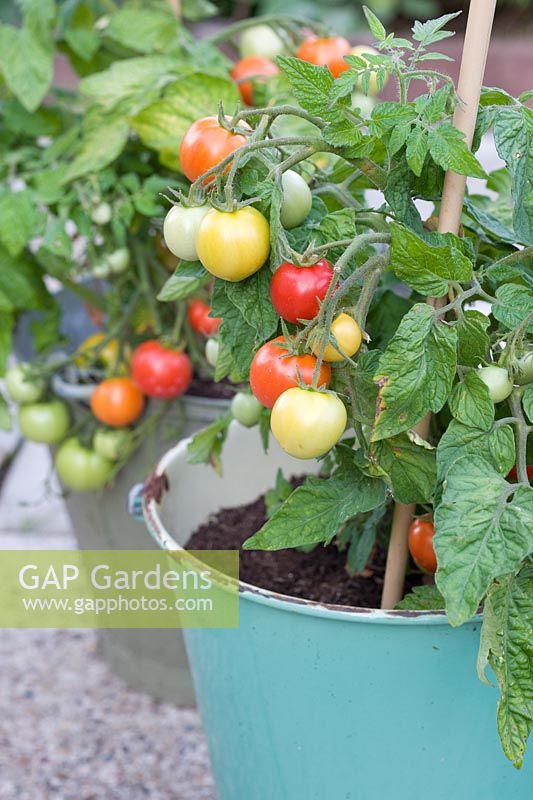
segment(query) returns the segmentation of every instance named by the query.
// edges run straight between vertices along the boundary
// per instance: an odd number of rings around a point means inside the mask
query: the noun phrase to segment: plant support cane
[[[470,5],[457,90],[460,101],[454,114],[454,126],[464,134],[466,144],[471,148],[496,5],[496,0],[472,0]],[[381,606],[384,609],[393,609],[402,597],[408,554],[408,531],[416,506],[397,503],[394,511]],[[438,232],[458,234],[466,184],[466,176],[449,171],[445,177],[439,220]],[[423,439],[427,438],[430,419],[429,415],[414,429]],[[427,303],[435,308],[445,304],[446,298],[427,297]]]

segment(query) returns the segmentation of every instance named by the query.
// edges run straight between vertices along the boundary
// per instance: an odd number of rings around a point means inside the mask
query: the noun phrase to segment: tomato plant
[[[532,127],[527,93],[516,99],[499,89],[483,89],[472,150],[453,122],[458,101],[456,87],[434,51],[451,16],[413,25],[412,41],[393,36],[367,8],[374,43],[354,50],[346,39],[316,35],[284,40],[288,48],[276,61],[282,73],[271,95],[268,83],[256,89],[262,111],[223,104],[230,131],[246,130],[245,141],[189,191],[188,200],[213,206],[199,229],[211,235],[198,250],[201,263],[213,277],[211,313],[224,319],[217,334],[216,379],[249,380],[254,397],[271,410],[271,431],[288,453],[302,457],[327,456],[323,480],[310,479],[279,506],[246,548],[282,549],[320,542],[365,554],[393,538],[407,555],[407,520],[420,510],[434,521],[435,586],[422,585],[404,599],[407,608],[444,609],[453,627],[467,622],[485,604],[482,661],[491,665],[501,690],[498,723],[505,753],[520,766],[531,725],[516,710],[531,691],[533,675],[509,650],[499,658],[503,639],[519,652],[533,622],[531,576],[533,497],[527,471],[532,451],[533,400],[527,352],[531,335],[533,294],[529,272],[533,242],[532,218],[523,210],[533,158],[524,146],[524,132]],[[461,226],[452,229],[442,197],[446,171],[481,180],[479,193],[470,189],[460,211]],[[252,244],[243,237],[235,245],[233,216],[256,210],[268,223],[263,251],[250,268]],[[227,417],[190,444],[191,458],[218,463]],[[475,154],[489,129],[505,166],[487,175]],[[369,94],[394,80],[397,100],[368,104],[364,111],[352,94]],[[293,170],[302,195],[288,213]],[[316,523],[309,510],[312,504],[325,511]],[[515,463],[517,482],[505,480]],[[216,237],[206,223],[217,221]]]
[[[334,274],[331,264],[325,259],[321,259],[313,265],[300,267],[287,262],[282,263],[277,269],[272,278],[270,286],[270,293],[272,304],[279,315],[285,320],[295,324],[302,320],[310,320],[315,318],[319,312],[320,302],[324,300]]]
[[[421,519],[414,519],[409,528],[409,549],[414,561],[424,571],[432,574],[437,571],[437,560],[433,544],[433,540],[435,532],[435,528],[432,521]]]
[[[214,209],[205,217],[200,225],[197,238],[197,248],[199,259],[205,268],[214,276],[233,282],[243,280],[259,270],[268,257],[270,250],[269,225],[264,216],[250,205],[232,212],[222,212]]]
[[[54,461],[56,471],[62,483],[69,489],[80,492],[95,491],[104,487],[111,477],[113,469],[113,463],[94,450],[84,447],[74,436],[64,442],[56,453]]]
[[[64,438],[70,427],[70,417],[67,405],[58,399],[47,402],[28,403],[20,406],[18,420],[20,431],[25,438],[32,442],[50,444],[56,444]]]
[[[531,350],[516,359],[513,366],[515,383],[522,385],[533,383],[533,350]]]
[[[207,171],[216,166],[225,158],[235,150],[246,144],[246,137],[241,134],[234,133],[221,126],[216,117],[205,117],[193,123],[188,129],[182,140],[180,148],[180,161],[181,169],[189,180],[195,181]]]
[[[327,66],[336,78],[343,72],[350,68],[348,64],[344,59],[344,56],[349,55],[352,49],[348,40],[340,36],[333,37],[310,37],[303,42],[296,53],[297,57],[314,65]]]
[[[91,398],[91,409],[95,417],[101,422],[112,427],[122,427],[130,425],[138,419],[142,413],[144,406],[144,398],[142,393],[131,378],[122,377],[120,378],[110,378],[103,381],[96,388]]]
[[[178,397],[188,389],[192,380],[192,367],[189,357],[184,353],[161,345],[158,341],[151,340],[143,343],[136,348],[133,354],[131,362],[131,373],[134,383],[145,395],[162,399],[169,399]]]
[[[294,457],[304,459],[316,458],[325,454],[338,442],[344,432],[347,422],[346,408],[340,399],[334,394],[313,391],[296,387],[282,392],[277,399],[272,410],[271,423],[272,433],[284,450]]]
[[[263,82],[269,76],[277,75],[279,71],[278,67],[269,59],[259,55],[250,55],[237,62],[231,71],[232,78],[237,82],[243,102],[248,105],[252,105],[254,100],[253,90],[255,82]]]
[[[198,299],[193,299],[189,304],[187,313],[190,325],[195,332],[204,336],[209,337],[216,333],[223,319],[210,316],[211,308],[209,305]]]
[[[254,356],[250,369],[250,385],[253,393],[259,402],[267,408],[272,408],[279,396],[285,391],[291,388],[297,387],[300,380],[305,384],[312,385],[313,375],[317,362],[315,357],[311,354],[297,355],[289,355],[284,337],[280,336],[264,344]],[[320,366],[318,381],[319,386],[329,386],[331,378],[331,371],[327,363]]]

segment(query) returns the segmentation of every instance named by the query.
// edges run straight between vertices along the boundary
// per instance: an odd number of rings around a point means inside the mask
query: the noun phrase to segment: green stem
[[[516,460],[517,474],[519,482],[529,486],[529,482],[527,472],[527,452],[528,426],[522,410],[521,399],[521,392],[514,389],[509,399],[509,403],[512,411],[517,420],[515,426],[516,448]]]
[[[239,21],[227,26],[203,40],[215,44],[229,40],[235,35],[248,28],[257,26],[259,24],[265,24],[274,27],[278,26],[282,27],[293,26],[297,26],[306,29],[310,29],[319,33],[324,31],[324,26],[318,23],[292,15],[266,15]]]
[[[327,123],[322,118],[314,116],[305,110],[290,104],[283,105],[241,110],[233,117],[230,123],[230,127],[235,127],[239,121],[260,116],[274,118],[283,115],[299,117],[310,122],[320,129],[326,128]]]
[[[154,323],[154,329],[157,335],[161,335],[162,327],[159,311],[155,297],[157,293],[151,283],[147,258],[142,248],[136,242],[132,242],[132,246],[135,263],[139,271],[140,287],[151,313]]]

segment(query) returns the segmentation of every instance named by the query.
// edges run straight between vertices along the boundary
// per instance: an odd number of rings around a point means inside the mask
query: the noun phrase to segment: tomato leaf
[[[395,335],[381,357],[377,373],[374,378],[379,390],[372,440],[376,441],[393,436],[412,427],[430,411],[437,412],[443,407],[449,395],[456,367],[456,334],[454,330],[437,319],[432,308],[425,304],[416,304],[403,319]]]
[[[169,302],[190,297],[198,291],[211,278],[200,262],[182,262],[177,268],[174,273],[166,282],[157,297],[158,301]]]
[[[450,623],[455,626],[462,624],[475,613],[492,581],[499,576],[517,569],[525,557],[533,552],[533,488],[507,483],[489,461],[477,455],[463,457],[454,462],[447,472],[441,501],[435,512],[436,532],[434,542],[439,566],[436,576],[436,582],[446,601],[446,609]]]
[[[423,585],[421,586],[415,586],[410,593],[405,596],[395,607],[396,610],[417,611],[443,610],[445,605],[443,596],[435,585]]]
[[[416,20],[412,28],[413,38],[423,46],[427,46],[436,42],[454,35],[452,31],[443,31],[442,28],[462,13],[459,10],[458,12],[447,14],[440,17],[423,23]]]
[[[0,197],[0,240],[11,255],[16,256],[21,252],[27,243],[32,233],[35,210],[29,190],[14,193],[9,191]]]
[[[236,377],[242,380],[247,378],[257,341],[257,332],[246,320],[242,312],[230,299],[227,293],[227,281],[216,280],[212,297],[212,314],[224,318],[219,330],[219,337],[224,357],[224,375],[218,368],[218,361],[216,376],[218,380],[234,372]]]
[[[487,175],[475,157],[468,148],[464,140],[464,135],[449,123],[444,123],[432,130],[429,135],[429,149],[434,162],[446,170],[452,170],[457,173],[474,177],[486,178]]]
[[[158,8],[144,8],[123,7],[111,15],[109,24],[105,29],[105,38],[136,52],[143,53],[162,52],[172,43],[175,42],[180,29],[178,21],[172,12],[170,5],[162,5]]]
[[[179,78],[166,87],[163,98],[145,107],[131,119],[131,125],[146,146],[164,153],[166,164],[171,158],[178,167],[181,139],[190,125],[199,118],[215,113],[220,101],[228,112],[233,112],[239,97],[235,83],[228,78],[189,67],[181,70]]]
[[[394,497],[397,502],[404,503],[424,503],[431,499],[434,493],[437,475],[435,450],[426,442],[414,434],[403,433],[393,437],[372,443],[369,452],[369,458],[372,463],[376,463],[388,476],[390,480]]]
[[[490,341],[487,331],[490,325],[490,320],[486,315],[479,311],[475,310],[466,310],[454,326],[457,334],[457,355],[459,365],[477,367],[482,360],[486,358],[488,351]]]
[[[449,399],[449,408],[455,419],[467,426],[482,429],[486,431],[490,430],[494,421],[495,410],[493,402],[490,397],[488,387],[479,377],[476,371],[470,371],[465,375],[463,380],[456,385]]]
[[[393,222],[391,226],[391,266],[398,278],[417,291],[435,297],[441,296],[447,293],[449,281],[466,282],[471,280],[473,272],[472,263],[458,248],[450,245],[438,246],[433,246],[402,225]]]
[[[421,127],[415,126],[408,135],[407,139],[406,156],[407,162],[412,171],[419,177],[421,174],[425,159],[429,149],[429,142],[428,135],[425,129]]]
[[[224,442],[227,435],[229,426],[233,418],[231,414],[228,414],[219,418],[193,436],[187,448],[187,459],[190,464],[206,463],[210,463],[218,474],[222,475],[222,469],[221,454]]]
[[[377,16],[364,4],[363,9],[369,28],[371,32],[378,41],[383,41],[386,37],[386,30],[381,22]]]
[[[372,510],[383,503],[385,499],[385,485],[383,481],[367,477],[354,468],[349,471],[342,470],[325,480],[312,476],[308,477],[303,485],[297,488],[259,531],[244,543],[243,549],[277,550],[330,541],[346,521],[358,513]]]
[[[120,117],[101,119],[99,124],[87,131],[82,141],[80,151],[69,167],[64,179],[65,184],[84,175],[102,170],[116,159],[123,150],[128,139],[129,131],[128,123]]]
[[[338,120],[339,110],[330,111],[331,97],[334,86],[334,79],[328,67],[314,65],[291,56],[280,56],[276,61],[287,76],[295,96],[302,107],[312,114],[320,114],[324,119],[334,122]]]
[[[528,318],[531,319],[526,331],[533,334],[533,290],[528,287],[519,286],[515,284],[504,284],[496,290],[497,303],[493,305],[492,309],[494,317],[502,323],[507,328],[512,330],[520,325]]]
[[[53,75],[54,50],[51,26],[55,15],[55,5],[53,0],[28,0],[25,4],[24,24],[21,30],[9,25],[0,25],[0,68],[7,86],[28,111],[35,111],[49,90]]]
[[[490,665],[499,684],[500,692],[497,715],[498,727],[505,754],[517,768],[521,767],[528,738],[533,726],[533,567],[527,565],[519,573],[500,578],[491,586],[484,604],[484,615],[478,664],[478,673],[482,681],[488,682],[485,676],[486,667]]]
[[[497,150],[499,155],[505,162],[513,177],[514,221],[514,227],[517,235],[524,244],[533,244],[533,121],[530,109],[516,104],[511,108],[502,108],[497,114],[494,129],[494,136]]]
[[[278,316],[272,305],[270,297],[270,283],[272,276],[269,266],[265,265],[257,272],[246,279],[236,283],[228,282],[225,288],[227,297],[240,312],[245,320],[256,332],[258,341],[265,341],[276,332],[278,324]]]
[[[437,466],[439,479],[444,478],[450,466],[459,458],[463,456],[480,456],[502,475],[506,475],[515,463],[515,443],[513,431],[510,425],[499,425],[495,424],[487,431],[480,428],[469,427],[456,420],[452,420],[441,438],[437,450]]]

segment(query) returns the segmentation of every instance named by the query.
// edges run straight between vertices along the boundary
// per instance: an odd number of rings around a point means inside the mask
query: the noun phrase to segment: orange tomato
[[[206,117],[198,120],[189,127],[183,138],[180,148],[180,163],[182,171],[189,180],[193,182],[211,168],[216,166],[231,153],[246,144],[246,137],[241,134],[232,133],[220,125],[216,117]],[[212,175],[205,180],[206,184],[213,180]]]
[[[254,101],[253,95],[254,81],[264,83],[267,76],[272,76],[279,73],[278,67],[270,60],[261,56],[253,55],[242,59],[236,63],[231,72],[231,76],[237,83],[243,102],[249,105],[253,105]]]
[[[352,48],[348,40],[343,37],[326,37],[322,38],[314,37],[308,37],[300,46],[296,53],[297,57],[312,64],[326,66],[329,68],[335,78],[339,76],[343,71],[349,69],[349,65],[344,61],[343,57],[350,54]]]
[[[91,409],[94,415],[98,420],[111,427],[125,427],[136,421],[142,413],[144,405],[144,397],[142,393],[130,378],[123,377],[104,380],[95,390],[91,399]]]

